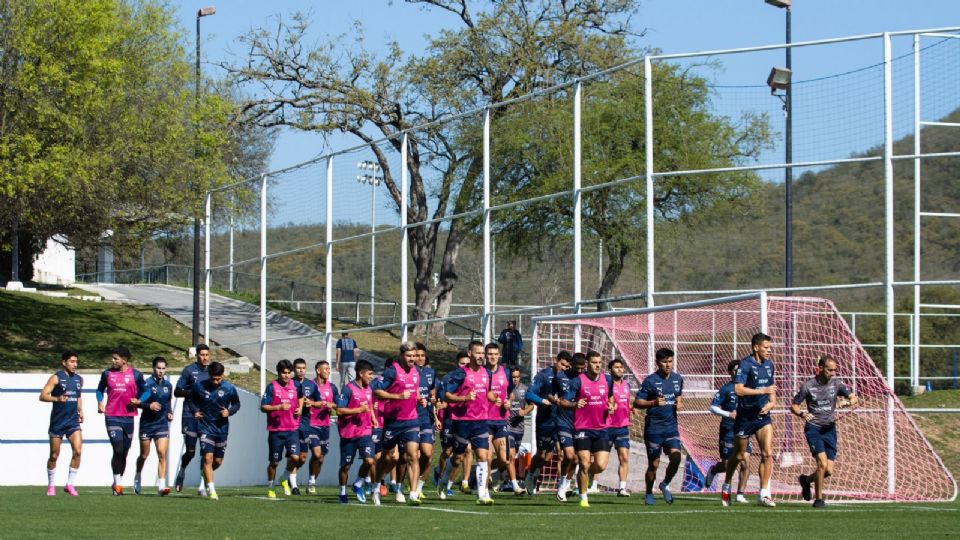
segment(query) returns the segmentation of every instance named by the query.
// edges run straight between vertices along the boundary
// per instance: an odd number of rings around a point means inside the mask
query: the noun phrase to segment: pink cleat
[[[49,485],[46,494],[48,496],[54,496],[56,495],[56,491],[54,485]]]
[[[79,495],[77,491],[73,485],[68,484],[64,486],[64,491],[71,496],[76,497]]]

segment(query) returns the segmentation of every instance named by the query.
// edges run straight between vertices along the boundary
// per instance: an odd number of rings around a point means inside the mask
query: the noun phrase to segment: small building
[[[58,235],[48,239],[45,248],[36,258],[33,265],[33,274],[32,281],[38,283],[67,286],[73,285],[76,280],[76,256],[74,248],[66,246],[67,239],[62,236]]]

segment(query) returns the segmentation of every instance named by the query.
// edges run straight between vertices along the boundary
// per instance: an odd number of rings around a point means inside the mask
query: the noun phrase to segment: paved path
[[[218,295],[211,295],[210,304],[211,316],[210,331],[211,342],[222,348],[227,348],[259,365],[260,353],[260,317],[259,306]],[[267,368],[270,372],[278,359],[306,358],[311,369],[314,362],[326,358],[324,334],[298,321],[272,311],[268,311],[267,324]],[[97,284],[81,286],[111,301],[151,305],[188,327],[192,325],[192,289],[163,285],[138,285]],[[373,361],[375,366],[382,367],[383,359],[363,353],[362,358]],[[334,372],[332,379],[339,387],[339,376]],[[201,302],[201,326],[203,317]]]

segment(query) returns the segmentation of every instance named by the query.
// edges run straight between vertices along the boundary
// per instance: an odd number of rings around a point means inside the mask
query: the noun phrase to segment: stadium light
[[[199,305],[200,301],[199,294],[200,268],[200,218],[195,213],[194,225],[193,286],[192,327],[192,341],[191,345],[193,352],[199,341]],[[200,63],[200,21],[202,17],[213,15],[216,11],[215,7],[210,6],[199,9],[196,18],[196,47],[195,70],[195,108],[199,111],[201,70]],[[199,126],[194,124],[194,159],[199,158]],[[209,337],[205,335],[205,340],[209,342]]]
[[[198,10],[197,16],[198,18],[212,15],[216,13],[216,8],[212,6],[208,6],[210,7],[205,7]]]
[[[365,160],[357,163],[357,168],[364,172],[356,177],[357,181],[362,184],[370,184],[372,197],[371,200],[371,271],[370,294],[370,311],[369,324],[375,325],[375,271],[376,267],[375,242],[376,241],[375,230],[376,187],[381,183],[382,177],[377,174],[380,169],[380,165],[374,162]]]
[[[771,89],[771,94],[782,100],[785,119],[785,162],[786,166],[784,172],[785,208],[785,246],[784,279],[787,296],[792,295],[790,290],[793,286],[792,208],[792,141],[792,90],[791,81],[792,77],[791,18],[791,0],[765,0],[766,4],[785,10],[785,68],[773,67],[766,82]],[[777,90],[784,90],[783,96],[776,94]]]

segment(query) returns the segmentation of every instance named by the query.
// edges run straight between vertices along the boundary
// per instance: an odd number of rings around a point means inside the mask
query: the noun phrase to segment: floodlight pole
[[[193,233],[194,239],[193,268],[192,335],[191,344],[194,348],[199,342],[200,294],[199,290],[200,272],[199,264],[201,255],[200,240],[200,218],[195,209],[194,229]],[[196,47],[195,70],[195,113],[199,112],[200,100],[201,71],[200,62],[200,19],[205,16],[213,15],[216,11],[212,6],[198,10],[196,17]],[[199,156],[199,125],[194,124],[194,157],[195,163]],[[195,176],[195,183],[199,180]],[[200,186],[198,182],[195,187]]]

